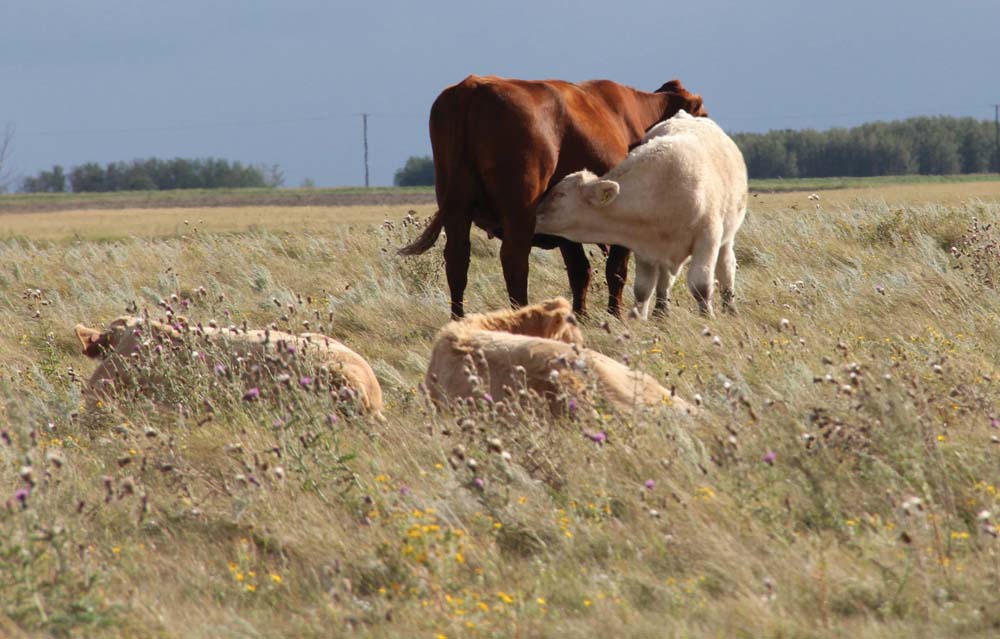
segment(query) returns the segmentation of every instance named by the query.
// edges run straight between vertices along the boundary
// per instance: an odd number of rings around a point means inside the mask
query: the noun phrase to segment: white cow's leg
[[[711,299],[715,276],[716,264],[718,260],[720,242],[713,234],[707,234],[695,244],[687,277],[688,288],[698,303],[700,313],[705,316],[713,316]]]
[[[662,263],[658,266],[659,272],[656,288],[656,301],[653,313],[656,316],[665,317],[669,315],[670,292],[677,278],[680,268],[680,264]]]
[[[636,258],[636,274],[634,284],[635,305],[643,319],[648,319],[649,302],[657,282],[659,271],[657,264],[653,262],[648,262],[638,258],[638,255]]]
[[[736,259],[734,251],[734,245],[731,240],[729,243],[724,245],[720,248],[716,270],[716,277],[719,283],[720,288],[723,311],[732,314],[736,315],[736,308],[734,302],[734,294],[736,263]]]

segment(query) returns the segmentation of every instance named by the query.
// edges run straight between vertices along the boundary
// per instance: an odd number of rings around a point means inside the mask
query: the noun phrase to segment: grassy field
[[[1000,338],[997,249],[1000,193],[971,184],[916,185],[824,192],[816,203],[801,193],[760,194],[737,241],[739,316],[702,320],[680,281],[669,320],[602,323],[600,307],[583,328],[590,346],[647,371],[703,407],[695,419],[603,411],[554,419],[537,410],[481,404],[458,415],[430,411],[418,390],[435,332],[448,316],[440,245],[422,257],[402,259],[393,253],[419,230],[402,222],[407,206],[115,211],[0,215],[0,488],[0,636],[145,637],[817,637],[995,637],[1000,631],[1000,540],[1000,431],[997,427]],[[74,324],[102,325],[134,304],[155,314],[185,301],[192,321],[312,328],[337,337],[369,358],[382,383],[388,405],[384,424],[344,413],[328,394],[263,388],[261,401],[242,402],[243,387],[167,366],[178,395],[169,407],[116,401],[85,412],[79,389],[95,365],[80,354]],[[498,245],[476,232],[467,304],[472,311],[505,307]],[[564,271],[555,251],[532,255],[531,299],[567,293]],[[590,288],[595,307],[607,295],[602,281]],[[596,272],[604,272],[599,252],[590,248]]]
[[[868,177],[795,178],[791,179],[761,179],[751,180],[751,191],[762,192],[873,188],[879,188],[889,186],[928,185],[929,184],[964,184],[999,181],[1000,177],[996,174],[958,174],[954,175],[911,175]]]
[[[102,209],[118,210],[123,209],[215,207],[268,206],[334,206],[367,205],[404,202],[425,203],[434,202],[434,192],[432,187],[343,187],[316,189],[272,189],[268,188],[212,189],[208,190],[194,189],[158,191],[130,191],[103,193],[53,193],[0,195],[0,213]]]
[[[266,188],[85,193],[0,194],[0,214],[84,210],[128,210],[178,208],[289,207],[391,206],[404,204],[433,205],[435,200],[433,187],[375,187],[367,189],[359,187],[314,189],[270,189]],[[768,193],[847,189],[855,190],[862,189],[904,188],[914,186],[965,184],[968,189],[995,190],[1000,187],[1000,176],[993,174],[929,176],[922,175],[890,176],[870,178],[821,178],[750,180],[750,190],[759,193]]]

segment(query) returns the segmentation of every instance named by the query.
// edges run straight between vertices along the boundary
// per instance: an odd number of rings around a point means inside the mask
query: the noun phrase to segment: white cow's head
[[[609,205],[616,199],[620,191],[620,184],[612,180],[601,179],[590,171],[585,170],[568,175],[555,185],[536,209],[536,232],[560,235],[574,230],[582,220],[600,214],[600,210]]]

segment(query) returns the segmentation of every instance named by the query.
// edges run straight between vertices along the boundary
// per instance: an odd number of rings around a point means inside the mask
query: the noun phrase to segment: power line
[[[336,113],[332,114],[261,120],[243,120],[215,121],[157,126],[117,128],[77,129],[24,132],[19,135],[26,137],[39,137],[81,135],[96,135],[178,131],[238,127],[253,127],[288,124],[307,122],[314,122],[353,118],[365,114],[359,113]],[[385,118],[399,118],[426,117],[426,114],[398,113],[381,113],[375,112],[366,115]]]
[[[427,113],[406,112],[370,111],[365,113],[332,113],[270,119],[248,120],[226,120],[170,124],[166,125],[111,128],[85,128],[19,132],[20,137],[40,137],[86,135],[109,135],[116,134],[169,132],[223,128],[257,127],[348,119],[366,115],[374,118],[427,119]],[[896,117],[926,115],[923,111],[854,111],[852,112],[749,115],[727,115],[723,118],[726,122],[774,121],[810,119],[831,119],[848,117],[869,116]]]
[[[824,113],[778,114],[739,116],[726,116],[724,120],[743,121],[773,120],[841,118],[863,116],[889,116],[893,117],[920,116],[935,117],[935,115],[948,115],[946,114],[928,114],[924,111],[858,111],[854,112]],[[966,116],[947,116],[951,117],[968,117]]]

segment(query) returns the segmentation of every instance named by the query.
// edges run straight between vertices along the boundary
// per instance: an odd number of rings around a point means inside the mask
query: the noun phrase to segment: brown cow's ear
[[[82,351],[87,357],[94,358],[101,358],[110,345],[108,334],[95,330],[79,324],[75,328],[75,332],[83,347]]]
[[[690,114],[697,117],[708,117],[708,112],[704,108],[702,98],[698,95],[690,94],[688,100],[688,104],[685,110]]]
[[[656,92],[661,93],[687,93],[680,80],[674,79],[662,85]]]

